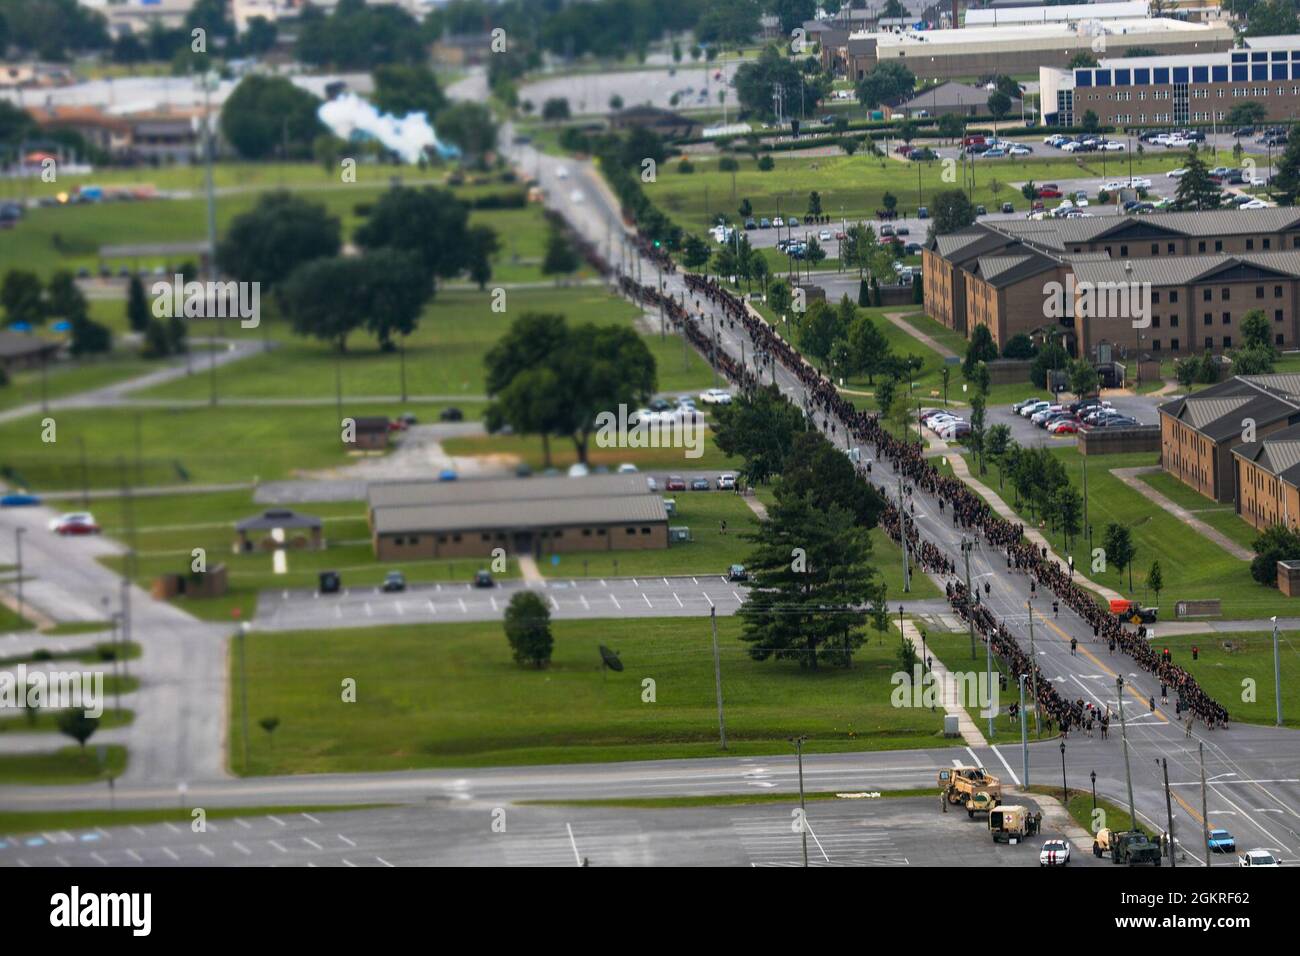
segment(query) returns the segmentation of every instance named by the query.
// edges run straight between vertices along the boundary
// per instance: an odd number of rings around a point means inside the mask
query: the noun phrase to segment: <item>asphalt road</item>
[[[735,806],[661,809],[519,806],[464,798],[432,802],[424,806],[362,811],[275,814],[206,821],[204,832],[196,833],[183,823],[59,832],[0,838],[0,866],[142,867],[147,866],[322,866],[351,867],[450,866],[801,866],[801,835],[793,824],[797,801]],[[809,866],[1036,866],[1042,842],[1055,834],[1048,830],[1017,845],[993,844],[983,818],[970,819],[963,813],[940,814],[935,798],[863,799],[808,802],[805,815]],[[1094,866],[1100,863],[1076,845],[1072,853],[1073,865]]]

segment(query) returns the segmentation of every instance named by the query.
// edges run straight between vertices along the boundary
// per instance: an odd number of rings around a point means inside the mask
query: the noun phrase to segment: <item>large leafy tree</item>
[[[806,431],[796,434],[778,485],[785,492],[809,497],[815,506],[822,508],[839,507],[847,511],[858,525],[868,528],[875,527],[885,503],[872,484],[861,480],[848,456],[817,431]]]
[[[314,66],[331,66],[338,69],[365,70],[381,64],[418,64],[427,60],[426,43],[414,18],[398,6],[369,6],[362,0],[341,0],[328,17],[309,6],[305,7],[298,23],[297,53],[300,60]]]
[[[754,579],[748,598],[739,613],[743,623],[741,639],[751,645],[749,653],[754,660],[797,660],[803,669],[815,670],[824,662],[850,667],[852,651],[865,640],[866,606],[884,595],[871,561],[871,547],[867,529],[855,524],[851,512],[837,506],[820,507],[811,497],[778,487],[777,499],[755,533],[746,536],[756,544],[744,563]]]
[[[871,318],[865,315],[858,315],[850,326],[848,336],[850,366],[853,371],[868,376],[868,384],[874,384],[874,376],[887,369],[891,351],[890,343]]]
[[[1133,559],[1136,555],[1136,548],[1132,540],[1131,531],[1127,526],[1112,522],[1107,525],[1103,539],[1103,546],[1107,564],[1122,573],[1128,567],[1129,573],[1130,593],[1132,590],[1132,580],[1131,575]]]
[[[445,108],[437,117],[438,134],[459,148],[467,161],[478,162],[497,145],[497,125],[490,110],[483,104],[466,101]]]
[[[298,87],[285,77],[250,74],[242,79],[226,101],[221,111],[220,126],[222,134],[242,158],[256,160],[277,156],[284,158],[310,158],[315,138],[327,131],[316,114],[322,101],[311,93]]]
[[[743,459],[742,473],[751,484],[764,484],[783,470],[796,436],[806,428],[803,414],[782,395],[778,386],[770,385],[738,396],[731,404],[715,407],[713,434],[716,446],[727,455],[734,455]]]
[[[379,340],[381,348],[391,349],[393,335],[407,335],[415,329],[421,311],[431,292],[430,278],[413,253],[381,248],[362,255],[313,260],[294,272],[280,290],[281,305],[295,332],[333,342],[340,351],[346,351],[348,338],[357,328],[366,327]]]
[[[425,65],[384,64],[376,68],[373,74],[374,86],[373,103],[381,111],[398,117],[417,112],[423,112],[428,120],[432,121],[447,104],[446,96],[441,89],[433,72]]]
[[[860,104],[867,109],[873,109],[888,101],[897,99],[911,93],[916,85],[916,77],[908,68],[900,64],[891,62],[883,62],[878,65],[858,82],[856,90]]]
[[[962,367],[965,378],[970,379],[978,363],[994,361],[998,356],[997,347],[993,340],[991,333],[986,324],[976,324],[971,333]]]
[[[703,44],[727,46],[737,46],[745,43],[760,32],[761,8],[757,0],[712,0],[704,9],[698,20],[695,31],[696,39]]]
[[[338,218],[331,215],[324,205],[284,191],[276,191],[263,196],[254,208],[235,217],[217,247],[217,261],[224,272],[242,281],[258,282],[272,289],[305,262],[338,255],[341,247],[341,228]]]
[[[795,63],[780,54],[776,47],[768,46],[757,59],[747,61],[737,69],[734,80],[737,96],[742,108],[769,121],[774,118],[773,90],[776,84],[781,84],[784,91],[784,116],[788,117],[811,114],[827,91],[822,78],[803,76]],[[801,91],[803,99],[803,110],[799,109]]]
[[[470,248],[468,228],[469,207],[450,192],[432,187],[418,189],[399,187],[386,191],[371,209],[367,218],[356,230],[354,237],[358,245],[367,250],[375,250],[386,247],[415,254],[436,287],[437,280],[454,277],[468,265]]]
[[[1275,197],[1281,205],[1290,206],[1295,205],[1297,198],[1300,194],[1300,136],[1292,136],[1282,157],[1278,162],[1277,169],[1272,182]]]
[[[41,280],[34,272],[18,269],[10,269],[5,275],[0,287],[0,305],[4,306],[6,322],[11,325],[22,321],[32,326],[43,322],[45,317],[45,305],[42,298],[43,292]]]
[[[550,662],[554,644],[550,626],[550,610],[544,600],[534,591],[522,590],[513,595],[507,607],[504,617],[504,628],[515,662],[540,669]]]
[[[961,229],[972,224],[976,217],[975,209],[964,191],[959,189],[951,189],[939,192],[933,197],[931,212],[933,219],[933,228],[936,235],[941,235]]]

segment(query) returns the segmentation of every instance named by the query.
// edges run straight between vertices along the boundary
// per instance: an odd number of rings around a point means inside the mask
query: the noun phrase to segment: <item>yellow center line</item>
[[[1114,671],[1093,654],[1080,642],[1077,649],[1105,673],[1112,677],[1120,677],[1118,673]],[[1031,613],[1035,614],[1050,628],[1058,633],[1066,642],[1072,638],[1052,621],[1031,606]],[[1130,683],[1125,682],[1125,687],[1138,703],[1144,706],[1149,706],[1149,701],[1143,698]],[[1169,720],[1157,710],[1151,713],[1163,723],[1169,724]]]

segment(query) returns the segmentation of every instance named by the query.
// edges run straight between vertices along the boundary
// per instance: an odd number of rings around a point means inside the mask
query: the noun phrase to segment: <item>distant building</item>
[[[354,419],[355,427],[353,449],[363,451],[385,450],[388,445],[390,426],[388,418],[375,416],[370,417],[360,416]]]
[[[1300,35],[1244,38],[1241,50],[1218,46],[1171,55],[1129,58],[1115,57],[1100,60],[1097,67],[1070,69],[1047,65],[1039,68],[1041,105],[1045,125],[1075,126],[1091,111],[1103,126],[1210,124],[1225,122],[1234,105],[1249,99],[1264,108],[1268,119],[1291,122],[1300,103]]]
[[[691,138],[698,135],[701,127],[697,121],[671,110],[645,105],[627,107],[613,114],[609,120],[611,128],[618,130],[633,128],[649,129],[665,139]]]
[[[89,144],[115,160],[131,158],[133,141],[133,126],[127,118],[108,114],[94,107],[83,106],[34,107],[28,111],[44,131],[70,130],[78,134]]]
[[[35,335],[0,329],[0,370],[10,373],[26,369],[36,368],[56,358],[61,349],[60,343],[43,339]]]
[[[965,117],[989,116],[988,100],[994,91],[981,86],[974,86],[953,82],[948,82],[937,85],[891,105],[887,104],[884,110],[888,119],[899,117],[936,117],[952,114]],[[1022,105],[1021,98],[1011,98],[1010,114],[1019,117]]]
[[[668,547],[668,515],[662,497],[650,491],[644,475],[602,475],[579,478],[549,477],[384,483],[372,485],[368,494],[374,551],[379,560],[409,560],[464,557],[488,558],[498,548],[511,555],[663,548]]]
[[[989,26],[1008,26],[1025,24],[1059,22],[1078,22],[1094,20],[1142,20],[1149,16],[1149,4],[1143,0],[1128,0],[1128,2],[1084,3],[1049,5],[1019,5],[1012,7],[1002,5],[981,9],[970,8],[966,10],[963,22],[964,27]]]
[[[482,65],[492,53],[491,47],[492,39],[489,32],[466,34],[448,34],[434,41],[430,49],[431,58],[436,64],[453,67]]]

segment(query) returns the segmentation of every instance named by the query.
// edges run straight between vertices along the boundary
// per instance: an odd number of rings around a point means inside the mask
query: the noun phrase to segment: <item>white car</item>
[[[1068,865],[1070,858],[1070,845],[1067,840],[1054,838],[1045,841],[1040,852],[1040,866],[1063,866]]]
[[[783,217],[777,216],[772,221],[772,226],[776,228],[782,228],[785,224]]]
[[[1083,144],[1075,141],[1071,141],[1063,144],[1061,147],[1062,150],[1071,153],[1083,149]]]
[[[1023,155],[1028,155],[1032,154],[1032,150],[1028,147],[1021,144],[1015,144],[1010,147],[1008,151],[1010,155],[1018,156]]]
[[[1245,867],[1258,867],[1263,866],[1276,867],[1280,865],[1278,860],[1268,851],[1260,849],[1252,849],[1238,857],[1238,866]]]
[[[821,230],[818,237],[821,242],[828,242],[832,240],[832,234],[830,230]]]
[[[576,462],[569,467],[567,473],[568,477],[585,477],[589,475],[589,471],[588,466],[580,462]]]
[[[729,473],[718,475],[717,484],[718,490],[734,490],[736,486],[736,475]]]
[[[1238,208],[1245,209],[1259,209],[1268,208],[1268,204],[1259,199],[1254,199],[1250,201],[1242,204]]]
[[[1104,142],[1100,147],[1101,149],[1107,151],[1122,151],[1126,150],[1126,144],[1112,141]]]
[[[570,194],[570,201],[576,204],[583,202],[585,197],[581,190],[575,189]]]
[[[1150,189],[1152,186],[1152,182],[1149,178],[1141,177],[1130,180],[1132,188]]]
[[[1171,178],[1178,179],[1184,176],[1188,172],[1188,168],[1178,168],[1169,171],[1165,174],[1167,178]]]
[[[1077,208],[1089,207],[1089,200],[1083,196],[1076,196],[1074,203]]]
[[[647,486],[649,491],[653,493],[658,491],[658,484],[656,479],[652,476],[647,476]]]
[[[629,463],[623,463],[618,466],[617,473],[622,474],[626,474],[637,473],[639,469],[635,464]]]
[[[1038,400],[1027,405],[1020,409],[1019,413],[1021,417],[1029,418],[1033,414],[1050,406],[1050,402],[1043,400]]]
[[[74,512],[64,514],[52,519],[48,523],[48,530],[57,531],[62,528],[72,524],[91,526],[96,526],[94,515],[88,512]]]
[[[556,177],[562,180],[568,178],[569,174],[567,167],[563,166],[556,167]]]
[[[732,403],[732,396],[730,392],[726,390],[717,388],[713,388],[699,394],[700,401],[707,405],[728,404]]]

